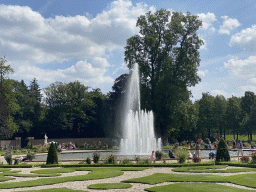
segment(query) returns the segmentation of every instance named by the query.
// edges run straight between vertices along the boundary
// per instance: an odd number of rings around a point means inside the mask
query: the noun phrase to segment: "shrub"
[[[252,158],[251,163],[256,164],[256,152],[254,153],[252,153],[251,156]]]
[[[175,150],[174,154],[175,152],[175,157],[176,155],[179,163],[184,163],[186,160],[188,156],[188,151],[186,150],[180,149],[176,149],[178,150]]]
[[[6,161],[9,165],[12,165],[12,154],[10,153],[6,153],[4,156],[4,157]]]
[[[86,162],[87,164],[91,164],[91,160],[90,157],[87,157]]]
[[[57,150],[57,152],[60,152],[58,153],[62,152],[62,149],[58,147]]]
[[[26,157],[30,162],[34,159],[35,159],[35,154],[33,153],[28,153]]]
[[[140,163],[141,159],[140,157],[136,156],[134,157],[136,158],[134,158],[136,162],[136,163]]]
[[[111,154],[110,154],[107,159],[107,163],[110,164],[117,164],[117,159],[115,155]]]
[[[192,161],[195,163],[200,162],[201,162],[201,158],[194,156],[196,157],[193,157]]]
[[[225,161],[230,161],[230,157],[228,149],[226,144],[223,138],[221,138],[219,142],[217,147],[216,158],[216,162]]]
[[[148,165],[152,163],[152,161],[146,158],[146,159],[141,160],[140,163],[140,164],[144,164]]]
[[[245,156],[244,155],[241,159],[241,162],[246,163],[250,162],[249,161],[249,157]]]
[[[14,160],[14,165],[18,165],[19,164],[19,160],[20,159],[16,158]]]
[[[208,149],[209,147],[209,145],[208,144],[204,144],[204,149]]]
[[[27,149],[32,149],[32,147],[33,147],[31,142],[28,142],[27,145]]]
[[[122,159],[122,164],[127,164],[131,163],[130,159],[126,158],[123,160]]]
[[[52,142],[50,145],[48,152],[47,160],[46,162],[47,166],[49,164],[58,164],[58,157],[56,147],[54,143]]]
[[[93,160],[95,164],[99,162],[100,156],[100,154],[97,150],[93,152]]]
[[[159,151],[156,151],[155,153],[157,161],[158,160],[162,159],[163,155],[163,152]]]

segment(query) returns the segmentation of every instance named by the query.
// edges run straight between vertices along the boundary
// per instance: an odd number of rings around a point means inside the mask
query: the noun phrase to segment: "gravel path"
[[[8,192],[15,191],[35,190],[51,188],[63,188],[63,187],[71,189],[79,190],[83,190],[91,192],[95,192],[100,190],[87,189],[87,186],[98,183],[117,183],[129,179],[142,177],[154,174],[155,173],[160,173],[183,174],[188,174],[188,173],[178,172],[173,172],[171,169],[173,168],[168,168],[155,168],[149,169],[142,171],[124,171],[124,174],[120,176],[110,178],[93,180],[69,182],[51,185],[47,185],[34,187],[23,188],[9,189],[0,189],[0,191]],[[132,183],[133,187],[126,189],[117,189],[103,190],[109,192],[115,192],[121,191],[129,192],[127,191],[133,192],[137,192],[144,191],[144,189],[156,186],[160,186],[165,185],[172,184],[175,182],[166,182],[162,183],[153,185],[136,183]],[[62,173],[61,177],[87,174],[91,171],[77,171],[70,173]],[[37,167],[35,168],[12,168],[12,170],[22,170],[20,173],[29,174],[31,171],[41,169]],[[8,182],[15,182],[38,179],[40,177],[30,178],[15,177],[15,180],[5,181]],[[239,188],[246,189],[256,190],[256,189],[233,184],[229,183],[218,183],[218,184],[235,187]],[[227,176],[232,175],[239,174],[243,174],[246,172],[240,172],[242,173],[211,173],[210,174],[215,175]],[[190,174],[200,174],[204,175],[209,173],[189,173]],[[245,173],[256,173],[254,172],[247,172]]]

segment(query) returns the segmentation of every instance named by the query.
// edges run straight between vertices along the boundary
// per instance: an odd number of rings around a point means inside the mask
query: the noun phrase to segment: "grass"
[[[130,183],[137,183],[152,184],[156,184],[166,182],[229,182],[228,177],[224,176],[208,175],[195,175],[177,174],[160,173],[156,173],[152,175],[139,178],[136,178],[123,181],[121,182]]]
[[[80,190],[76,190],[64,188],[53,188],[49,189],[36,190],[22,191],[25,192],[87,192],[89,191]]]
[[[150,188],[145,189],[146,191],[157,192],[182,192],[186,191],[193,192],[215,192],[219,191],[232,192],[248,192],[248,190],[244,189],[240,189],[238,188],[221,185],[213,183],[177,183],[175,184],[166,185],[162,186],[158,186]]]
[[[132,187],[132,185],[131,184],[123,183],[103,183],[99,184],[93,184],[88,186],[89,189],[105,189],[103,190],[110,189],[123,189]]]
[[[36,186],[49,185],[73,181],[80,181],[96,179],[100,179],[113,177],[122,175],[124,170],[125,171],[141,171],[149,168],[137,167],[116,167],[118,168],[106,167],[103,168],[99,167],[90,167],[92,168],[86,167],[76,167],[74,168],[67,168],[49,169],[45,169],[37,173],[56,173],[71,172],[75,170],[80,171],[84,170],[91,171],[93,171],[90,173],[85,175],[71,176],[66,177],[50,178],[44,178],[31,181],[14,182],[10,183],[0,183],[0,187],[1,189],[6,188],[4,189],[10,188],[29,187]]]
[[[183,167],[172,169],[172,171],[177,172],[186,172],[203,173],[230,173],[245,172],[256,171],[256,168],[234,168],[222,170],[217,170],[220,169],[225,168],[228,166],[226,165],[217,165],[213,166],[208,166],[190,167]]]
[[[238,139],[246,141],[248,140],[248,135],[238,135]],[[233,141],[234,140],[234,136],[232,135],[226,135],[225,138],[226,136],[226,140]],[[256,140],[256,135],[252,135],[252,140]],[[235,134],[235,140],[237,138]]]

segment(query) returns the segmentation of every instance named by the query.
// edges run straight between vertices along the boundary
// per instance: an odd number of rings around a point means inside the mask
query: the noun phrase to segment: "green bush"
[[[181,149],[177,149],[177,151],[176,149],[174,153],[175,155],[176,157],[177,155],[178,162],[181,163],[185,163],[186,159],[187,161],[188,155],[188,151],[186,150]]]
[[[28,142],[27,145],[27,149],[32,149],[32,147],[33,147],[31,142]]]
[[[134,157],[136,158],[134,158],[136,162],[136,163],[140,163],[141,159],[140,157],[136,156]]]
[[[252,153],[251,156],[252,157],[251,162],[252,164],[256,164],[256,152],[254,153]]]
[[[140,162],[140,164],[148,165],[152,163],[152,161],[148,159],[142,159]]]
[[[130,164],[131,163],[130,159],[126,158],[124,159],[123,159],[121,163],[124,164]]]
[[[47,165],[50,164],[58,164],[58,157],[56,147],[54,143],[51,143],[50,147],[49,147],[47,159],[46,163]]]
[[[110,164],[117,164],[117,159],[115,155],[111,154],[110,154],[107,159],[107,163]]]
[[[31,160],[35,159],[35,153],[28,153],[26,158],[30,161],[33,161]]]
[[[221,138],[218,144],[217,149],[216,156],[216,160],[215,160],[216,162],[225,161],[230,161],[230,157],[228,149],[226,144],[223,138]]]
[[[19,164],[19,160],[20,159],[16,158],[14,160],[14,165],[18,165]]]
[[[95,164],[98,163],[98,162],[100,158],[100,154],[97,150],[93,152],[93,160]]]
[[[157,151],[155,152],[156,160],[161,160],[163,156],[163,152],[161,151]]]
[[[88,158],[86,160],[87,164],[91,164],[91,160],[90,157],[86,157]]]

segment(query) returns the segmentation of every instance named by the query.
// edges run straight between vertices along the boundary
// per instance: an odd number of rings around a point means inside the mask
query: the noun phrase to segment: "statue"
[[[48,138],[45,133],[45,136],[44,145],[47,145],[47,138]]]

